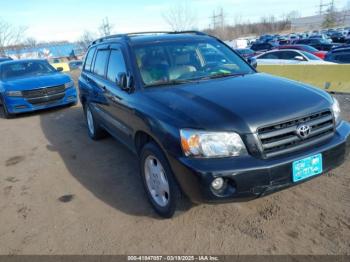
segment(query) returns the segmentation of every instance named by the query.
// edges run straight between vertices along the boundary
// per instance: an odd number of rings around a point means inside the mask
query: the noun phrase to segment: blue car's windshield
[[[254,73],[255,71],[229,48],[218,41],[185,41],[181,42],[177,41],[175,42],[168,42],[153,44],[138,45],[134,47],[137,62],[143,81],[146,86],[155,86],[181,83],[198,80]]]
[[[54,68],[46,62],[44,61],[20,61],[16,62],[1,64],[0,77],[3,80],[8,80],[14,78],[28,77],[49,74],[57,71]]]

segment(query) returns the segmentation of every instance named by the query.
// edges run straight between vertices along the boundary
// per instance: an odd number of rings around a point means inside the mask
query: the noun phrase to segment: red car
[[[320,51],[313,47],[308,45],[282,45],[275,48],[276,49],[294,49],[304,51],[310,53],[311,53],[316,56],[324,60],[327,53],[326,51]]]

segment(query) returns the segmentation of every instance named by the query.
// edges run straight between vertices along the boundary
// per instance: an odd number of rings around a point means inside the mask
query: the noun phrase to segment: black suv
[[[350,148],[350,125],[341,119],[339,103],[326,92],[303,84],[257,72],[254,68],[220,40],[199,32],[147,33],[116,35],[96,40],[89,48],[79,80],[80,98],[84,109],[89,135],[92,139],[102,138],[108,132],[132,150],[138,157],[141,176],[149,199],[155,209],[161,216],[171,217],[176,209],[189,198],[193,202],[221,202],[255,198],[311,179],[343,163]]]

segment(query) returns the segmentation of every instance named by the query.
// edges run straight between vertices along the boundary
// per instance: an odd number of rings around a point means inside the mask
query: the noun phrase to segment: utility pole
[[[323,14],[327,11],[327,7],[331,7],[329,8],[334,9],[334,0],[332,0],[332,1],[328,3],[324,3],[323,0],[320,0],[319,9],[318,14],[321,15]],[[325,9],[326,7],[326,11]]]
[[[223,28],[224,28],[225,23],[225,19],[224,15],[223,8],[220,8],[218,15],[215,10],[210,18],[212,20],[212,24],[214,30],[215,29],[219,27],[222,29]]]
[[[108,17],[107,17],[103,19],[102,22],[101,26],[99,28],[100,34],[103,36],[109,36],[111,33],[112,26],[109,22]]]

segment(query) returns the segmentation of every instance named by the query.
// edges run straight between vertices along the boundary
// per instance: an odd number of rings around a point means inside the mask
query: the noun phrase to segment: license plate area
[[[318,154],[313,156],[312,156],[296,161],[293,162],[293,182],[297,182],[308,178],[322,173],[323,171],[323,165],[322,154]]]

